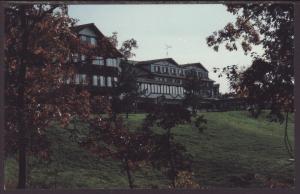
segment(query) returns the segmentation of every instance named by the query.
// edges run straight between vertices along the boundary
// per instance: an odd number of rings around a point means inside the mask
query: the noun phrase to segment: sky
[[[218,52],[216,52],[206,44],[206,38],[214,32],[221,29],[229,22],[235,22],[235,16],[226,11],[226,6],[219,4],[138,4],[116,5],[110,4],[80,5],[69,5],[69,13],[70,17],[78,19],[78,24],[94,23],[105,36],[111,36],[113,32],[117,32],[119,44],[128,39],[134,38],[138,44],[138,49],[133,52],[137,55],[130,60],[150,60],[169,57],[174,59],[178,64],[193,63],[199,62],[204,65],[209,72],[209,77],[219,84],[221,93],[229,92],[229,83],[224,77],[218,78],[218,74],[213,72],[213,67],[221,68],[230,65],[249,66],[252,60],[250,56],[246,56],[241,49],[231,52],[221,46]],[[262,54],[262,48],[258,47],[254,51]],[[167,56],[166,45],[170,46]]]

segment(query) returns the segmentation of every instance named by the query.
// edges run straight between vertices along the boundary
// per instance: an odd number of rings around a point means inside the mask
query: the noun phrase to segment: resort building
[[[122,57],[122,55],[109,41],[100,31],[95,25],[94,23],[88,23],[90,24],[79,25],[72,28],[72,29],[77,35],[80,39],[81,43],[89,47],[91,55],[87,56],[79,52],[72,55],[72,61],[76,64],[77,73],[72,81],[76,84],[88,88],[92,94],[96,95],[103,94],[107,94],[111,93],[118,80],[120,69],[119,65]]]
[[[157,100],[163,97],[167,103],[180,103],[184,99],[185,93],[184,84],[189,77],[194,76],[201,80],[202,87],[197,93],[202,97],[204,101],[218,98],[219,94],[219,85],[209,78],[208,71],[201,63],[179,64],[172,58],[163,58],[165,59],[160,59],[144,61],[125,61],[133,64],[135,69],[138,84],[140,89],[143,93],[138,100],[138,104],[149,103],[157,103]],[[79,52],[72,55],[72,59],[76,66],[77,70],[73,83],[77,84],[80,87],[84,87],[90,90],[92,95],[111,95],[118,81],[118,78],[121,72],[120,63],[123,59],[121,54],[100,31],[93,23],[73,27],[72,29],[78,36],[82,44],[88,45],[92,53],[87,56]]]

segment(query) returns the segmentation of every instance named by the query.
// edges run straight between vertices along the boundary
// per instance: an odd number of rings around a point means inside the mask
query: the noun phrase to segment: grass
[[[241,177],[248,174],[258,174],[264,176],[271,177],[282,182],[291,182],[294,178],[294,164],[289,161],[283,142],[284,126],[277,123],[267,121],[265,112],[257,119],[251,118],[248,112],[242,111],[232,111],[228,112],[210,112],[202,113],[208,121],[206,128],[202,134],[194,127],[188,124],[178,126],[172,130],[175,135],[175,140],[185,145],[189,153],[193,156],[192,163],[195,180],[202,186],[215,188],[222,187],[238,187],[240,185],[233,181],[233,177]],[[70,133],[58,127],[51,127],[48,131],[49,138],[52,143],[51,149],[53,153],[53,162],[48,164],[35,158],[30,157],[30,171],[29,179],[31,188],[128,188],[128,185],[125,173],[120,170],[120,162],[106,159],[100,159],[88,153],[77,145],[70,137]],[[167,188],[170,182],[160,171],[154,171],[150,166],[142,169],[137,169],[134,173],[135,184],[142,188],[150,188],[154,186],[161,188]],[[11,157],[6,159],[5,168],[5,180],[7,188],[15,188],[17,180],[17,164],[15,158]],[[129,118],[126,123],[130,129],[137,129],[141,124],[147,114],[129,114]],[[292,114],[289,119],[288,131],[290,139],[294,142],[294,119]],[[262,183],[253,180],[242,187],[263,187]],[[84,133],[86,131],[85,126],[81,126],[80,130]]]

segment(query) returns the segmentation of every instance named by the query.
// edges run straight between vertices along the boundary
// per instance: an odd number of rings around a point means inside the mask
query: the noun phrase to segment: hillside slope
[[[238,111],[233,111],[229,112],[214,112],[202,113],[208,121],[207,127],[202,134],[190,125],[181,125],[173,129],[175,136],[175,140],[184,144],[189,152],[193,157],[193,166],[194,178],[201,186],[210,187],[264,187],[263,182],[252,178],[257,177],[271,178],[285,183],[292,184],[294,177],[294,163],[288,160],[288,156],[284,147],[283,140],[284,126],[277,123],[272,123],[266,120],[266,114],[261,115],[258,119],[254,119],[249,116],[248,112]],[[51,148],[54,160],[50,163],[39,161],[32,157],[29,158],[31,168],[29,179],[31,188],[128,188],[128,185],[125,173],[120,170],[120,163],[117,161],[98,159],[81,148],[69,138],[71,134],[57,127],[51,127],[48,131],[52,146]],[[154,171],[150,166],[145,169],[137,169],[134,173],[135,184],[142,188],[152,188],[150,187],[166,188],[170,183],[168,179],[158,171]],[[11,157],[6,160],[5,167],[5,181],[7,189],[16,187],[17,167],[16,160]],[[129,127],[133,129],[139,126],[146,114],[130,114],[127,123]],[[291,116],[289,120],[289,135],[293,142],[294,118]],[[85,131],[84,126],[80,130]]]

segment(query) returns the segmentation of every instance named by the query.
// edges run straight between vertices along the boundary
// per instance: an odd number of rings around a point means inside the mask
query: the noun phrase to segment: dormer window
[[[90,41],[91,39],[91,45],[94,45],[95,47],[96,43],[96,38],[95,37],[91,37]]]
[[[171,73],[174,74],[175,74],[175,69],[173,68],[171,68]]]
[[[198,77],[201,78],[202,78],[202,73],[200,72],[198,72]]]
[[[81,35],[80,38],[80,40],[84,42],[87,41],[87,37],[83,35]]]
[[[80,40],[84,43],[85,43],[95,46],[96,44],[96,37],[89,36],[85,35],[80,35]]]

